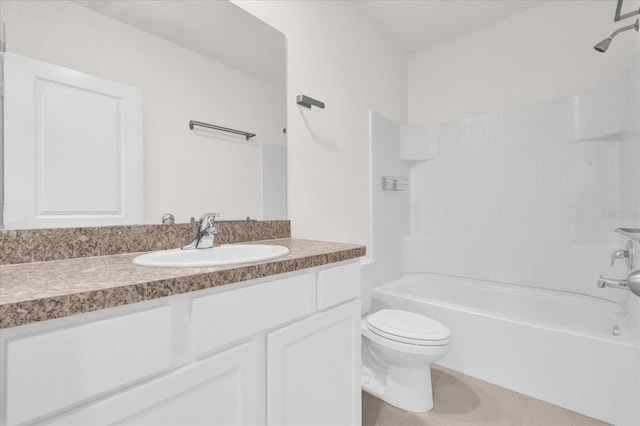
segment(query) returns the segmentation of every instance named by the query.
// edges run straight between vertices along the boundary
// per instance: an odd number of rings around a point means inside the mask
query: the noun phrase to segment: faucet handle
[[[205,227],[214,227],[215,218],[224,215],[221,213],[204,213],[200,219],[200,225],[201,229]]]
[[[614,266],[615,261],[618,259],[625,259],[627,265],[631,270],[633,263],[633,249],[631,241],[627,241],[627,243],[624,250],[618,250],[614,251],[611,255],[611,259],[610,266]]]
[[[204,220],[208,217],[210,217],[214,218],[223,216],[223,213],[206,213],[201,216],[200,221]]]
[[[611,256],[610,266],[614,266],[615,261],[618,259],[628,259],[630,253],[626,250],[617,250],[612,253]]]
[[[214,222],[216,217],[224,216],[223,215],[223,213],[206,213],[202,215],[198,221],[196,221],[194,217],[190,217],[190,224],[193,225],[198,224],[202,224],[207,218],[211,218],[211,225]]]

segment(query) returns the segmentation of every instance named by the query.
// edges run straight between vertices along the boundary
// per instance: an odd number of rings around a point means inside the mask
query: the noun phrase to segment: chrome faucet
[[[222,216],[222,213],[205,213],[198,222],[196,235],[193,241],[182,247],[182,250],[200,249],[217,247],[221,244],[215,242],[215,236],[220,232],[214,225],[216,217]]]

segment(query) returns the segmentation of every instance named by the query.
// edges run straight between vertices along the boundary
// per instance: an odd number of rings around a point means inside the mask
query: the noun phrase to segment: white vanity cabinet
[[[0,425],[29,424],[84,425],[113,424],[140,425],[211,425],[360,424],[360,265],[357,259],[235,284],[0,330]]]

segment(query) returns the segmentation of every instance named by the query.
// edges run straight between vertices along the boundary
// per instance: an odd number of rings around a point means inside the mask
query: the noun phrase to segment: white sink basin
[[[174,249],[154,252],[142,255],[134,258],[133,263],[140,266],[167,267],[200,267],[217,266],[241,263],[263,261],[278,258],[286,255],[290,252],[287,247],[276,245],[248,244],[228,244],[213,248],[185,250],[179,249]]]

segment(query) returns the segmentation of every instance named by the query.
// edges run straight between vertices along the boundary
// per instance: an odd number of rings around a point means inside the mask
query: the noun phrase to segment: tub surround
[[[127,253],[113,255],[0,266],[2,281],[0,288],[0,329],[138,302],[294,271],[356,258],[365,255],[367,249],[360,245],[292,239],[262,240],[266,244],[276,244],[288,247],[291,253],[277,260],[206,268],[150,268],[133,265],[132,260],[140,253]]]
[[[0,230],[0,265],[57,260],[169,249],[179,247],[192,240],[195,233],[196,225],[186,224],[170,225],[142,225],[91,227],[13,230]],[[215,224],[220,231],[215,240],[223,244],[273,239],[291,238],[290,221],[220,221]]]

